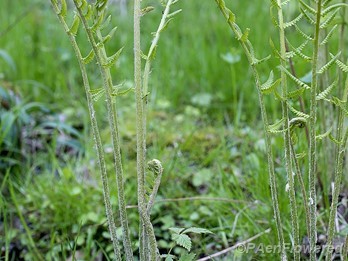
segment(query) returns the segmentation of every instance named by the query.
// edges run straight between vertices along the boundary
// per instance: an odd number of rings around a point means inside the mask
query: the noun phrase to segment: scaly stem
[[[145,231],[145,235],[139,237],[145,239],[143,242],[143,248],[147,247],[147,245],[150,245],[150,260],[158,260],[157,249],[157,245],[153,227],[146,209],[145,190],[145,176],[146,146],[145,133],[146,119],[144,116],[144,110],[143,101],[146,97],[142,90],[141,71],[141,59],[140,36],[140,16],[141,18],[140,0],[134,0],[134,80],[135,88],[136,110],[137,145],[137,171],[138,193],[138,209],[140,217],[140,236],[143,230]],[[142,248],[139,253],[144,253]],[[148,237],[149,242],[146,241]]]
[[[247,57],[249,63],[251,67],[257,90],[258,94],[259,103],[261,111],[261,115],[263,123],[267,155],[268,167],[271,191],[272,201],[279,243],[281,247],[281,261],[287,260],[285,248],[284,237],[283,233],[277,194],[277,184],[276,177],[274,169],[273,154],[271,143],[271,138],[268,129],[269,124],[263,97],[263,95],[261,92],[261,84],[258,72],[252,56],[249,49],[251,47],[251,43],[248,41],[243,41],[241,32],[237,26],[234,22],[232,16],[234,16],[230,10],[226,8],[224,0],[215,0],[220,10],[227,21],[230,27],[236,36],[240,43]]]
[[[94,142],[96,146],[98,161],[101,174],[102,183],[103,189],[104,202],[106,211],[107,220],[113,246],[115,256],[117,260],[121,260],[121,256],[118,243],[116,231],[116,227],[113,216],[112,207],[110,200],[110,196],[107,173],[105,160],[103,148],[100,135],[98,126],[96,116],[93,100],[90,93],[90,86],[85,65],[79,48],[74,35],[69,33],[69,28],[66,23],[62,16],[58,15],[59,20],[63,26],[65,31],[68,36],[78,61],[84,85],[87,101],[89,114],[91,122],[92,129],[92,133],[94,138]],[[57,4],[53,1],[51,1],[53,6],[56,13],[60,12],[59,11]]]
[[[310,136],[309,149],[309,188],[310,220],[310,233],[309,237],[310,245],[310,260],[312,261],[316,260],[316,243],[317,239],[316,216],[316,206],[317,202],[316,197],[316,167],[317,161],[316,156],[316,129],[317,107],[317,103],[316,98],[318,87],[318,76],[317,72],[318,64],[319,44],[321,16],[322,0],[317,0],[316,15],[315,30],[313,44],[312,67],[312,80],[310,96],[310,106],[309,129]]]
[[[283,127],[285,131],[283,136],[285,153],[285,164],[289,187],[289,195],[291,212],[292,234],[293,232],[294,247],[296,248],[300,246],[299,237],[299,226],[297,210],[295,194],[294,181],[291,160],[291,143],[289,121],[289,113],[288,109],[286,95],[287,97],[287,78],[286,74],[282,69],[281,74],[281,83],[282,95],[284,98],[281,103],[282,105],[282,117],[284,120],[284,127]],[[286,44],[285,39],[284,20],[283,15],[282,4],[280,0],[277,0],[278,18],[278,26],[279,30],[280,44],[281,65],[284,69],[286,66]],[[294,260],[300,260],[300,255],[299,251],[294,251]]]
[[[91,45],[96,58],[103,81],[103,85],[105,90],[109,125],[111,129],[112,142],[113,146],[114,166],[116,175],[116,179],[118,195],[119,212],[121,225],[123,233],[123,244],[125,249],[127,261],[133,260],[133,256],[130,237],[129,233],[128,222],[125,200],[123,178],[123,172],[121,158],[119,135],[117,118],[115,105],[112,99],[112,91],[113,85],[109,69],[107,69],[103,66],[106,62],[107,59],[104,46],[105,45],[101,44],[97,45],[92,32],[85,17],[84,16],[83,11],[79,7],[79,0],[74,0],[74,3],[77,9],[84,28],[86,32],[89,41]]]

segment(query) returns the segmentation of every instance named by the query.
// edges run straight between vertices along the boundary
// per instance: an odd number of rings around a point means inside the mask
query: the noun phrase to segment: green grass
[[[270,194],[263,137],[256,92],[251,74],[245,58],[213,1],[182,1],[177,6],[183,10],[162,35],[150,80],[150,94],[148,123],[148,158],[160,158],[165,169],[159,193],[159,199],[173,199],[195,197],[231,198],[237,202],[193,200],[184,200],[177,202],[160,202],[155,204],[152,217],[161,252],[165,253],[172,247],[168,227],[203,227],[214,231],[213,235],[194,237],[193,252],[202,257],[214,253],[271,228],[271,232],[254,241],[276,244],[276,233]],[[9,0],[5,0],[0,9],[0,46],[12,59],[17,69],[11,69],[8,63],[0,59],[0,86],[13,89],[25,102],[34,101],[41,102],[54,113],[66,117],[66,123],[80,130],[84,153],[77,157],[58,155],[54,141],[46,142],[45,150],[30,156],[33,163],[23,164],[22,169],[11,169],[1,188],[0,234],[6,233],[5,237],[0,239],[0,246],[13,242],[28,261],[32,258],[33,251],[24,247],[29,239],[19,223],[18,214],[7,187],[12,182],[15,189],[15,196],[37,248],[47,260],[56,260],[70,256],[76,251],[89,257],[107,253],[112,256],[105,220],[102,193],[93,142],[89,129],[89,123],[81,77],[73,51],[48,2],[23,0],[21,5]],[[119,115],[127,199],[128,205],[136,205],[136,154],[134,101],[132,93],[119,99]],[[264,57],[272,52],[269,46],[269,37],[275,34],[269,16],[269,9],[260,1],[254,0],[251,6],[248,1],[236,1],[231,6],[237,11],[241,26],[252,28],[250,36],[259,57]],[[125,46],[124,52],[114,73],[116,79],[132,86],[133,69],[132,16],[120,17],[115,13],[112,24],[119,26],[115,39],[108,47],[111,51]],[[280,155],[275,162],[279,183],[279,202],[285,229],[285,237],[289,240],[291,232],[289,201],[285,191],[286,179],[285,169]],[[155,1],[150,1],[156,10],[144,17],[142,23],[143,49],[146,50],[161,15],[161,6]],[[102,98],[97,102],[98,114],[103,120],[102,138],[110,144],[103,102]],[[132,238],[137,238],[137,209],[128,208]],[[269,112],[276,120],[278,108],[272,96],[266,100]],[[270,67],[277,63],[272,59],[260,69],[263,79],[267,79]],[[240,61],[230,65],[221,57],[228,52],[235,57],[240,55]],[[240,252],[230,252],[225,260],[247,260]],[[304,210],[299,208],[301,238],[305,235]],[[93,88],[97,88],[99,73],[90,72]],[[5,29],[19,17],[23,18],[6,33],[1,35]],[[298,63],[298,75],[306,75],[305,67]],[[254,257],[270,261],[273,257],[265,254]],[[112,170],[112,152],[106,160]],[[112,191],[112,202],[116,204],[116,191]],[[275,147],[282,143],[281,139],[274,138]],[[115,184],[114,175],[110,175],[110,184]],[[13,181],[10,177],[19,173],[19,178]],[[173,252],[180,253],[183,248],[176,247]],[[81,48],[85,53],[89,52],[86,46]]]

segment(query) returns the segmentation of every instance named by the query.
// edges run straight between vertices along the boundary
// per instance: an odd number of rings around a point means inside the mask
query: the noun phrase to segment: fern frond
[[[337,59],[336,61],[335,61],[337,65],[342,71],[347,73],[348,71],[348,65],[345,64],[341,61]],[[333,56],[331,53],[330,55],[333,57]]]
[[[305,118],[303,119],[308,119],[309,117],[309,115],[296,109],[288,103],[287,104],[288,108],[298,117]]]
[[[333,56],[332,59],[323,66],[317,71],[318,74],[322,74],[323,73],[331,67],[335,62],[341,54],[341,51],[339,51],[337,55]]]
[[[331,141],[333,141],[335,144],[340,145],[341,145],[342,141],[337,140],[330,132],[329,135],[328,135]]]
[[[269,42],[272,49],[275,55],[279,58],[283,60],[285,59],[281,56],[281,55],[280,53],[274,44],[271,38],[270,38]]]
[[[67,14],[67,5],[65,0],[60,0],[60,4],[61,3],[59,12],[57,13],[58,15],[63,17],[65,18]]]
[[[346,103],[348,102],[344,101],[343,101],[336,97],[332,97],[330,100],[330,102],[337,106],[338,107],[347,115],[348,115],[348,110],[347,112]]]
[[[83,15],[87,21],[88,20],[92,17],[93,12],[92,7],[91,5],[88,5],[87,10]]]
[[[101,26],[104,19],[104,13],[101,13],[98,17],[96,21],[95,22],[91,28],[90,26],[90,30],[94,33],[99,29],[100,29]]]
[[[327,97],[329,94],[333,89],[333,88],[337,86],[338,80],[337,78],[334,82],[323,91],[316,96],[316,100],[320,100],[327,99]]]
[[[74,16],[73,22],[68,32],[70,34],[74,36],[76,36],[79,26],[80,20],[79,16],[76,13]]]
[[[298,22],[302,19],[303,15],[302,13],[300,14],[295,18],[292,20],[288,22],[284,23],[284,29],[289,28],[287,27],[295,26],[297,23]]]
[[[316,15],[317,11],[313,8],[304,2],[305,1],[300,0],[300,5],[301,3],[302,7],[304,10],[309,12],[313,14],[314,15]]]
[[[316,24],[315,20],[310,17],[307,12],[307,11],[302,8],[300,8],[300,10],[301,12],[310,24],[314,25]]]
[[[332,126],[329,130],[322,134],[316,135],[316,140],[321,140],[329,136],[332,131]]]
[[[281,133],[285,131],[286,130],[279,130],[284,124],[285,120],[283,117],[282,119],[276,122],[275,123],[268,126],[268,131],[271,133]]]
[[[248,39],[249,34],[250,30],[250,28],[246,28],[246,30],[244,32],[238,40],[243,41],[241,42],[246,42]]]
[[[271,71],[269,77],[266,82],[261,85],[261,92],[265,93],[266,94],[271,93],[272,91],[272,89],[270,87],[272,86],[274,79],[274,75],[273,71]]]
[[[290,46],[293,50],[294,54],[295,54],[300,57],[307,61],[311,61],[311,57],[307,56],[306,55],[302,53],[302,51],[306,45],[307,45],[308,41],[306,41],[299,46],[300,47],[294,48],[289,42],[288,40],[288,42]]]
[[[105,92],[105,88],[96,88],[98,89],[93,89],[89,91],[92,97],[92,98],[95,102],[99,100],[104,94]]]
[[[94,58],[95,54],[93,50],[91,50],[87,56],[83,58],[83,62],[86,64],[90,63]]]
[[[337,14],[339,12],[340,8],[337,9],[320,24],[320,28],[322,29],[327,27],[330,24]]]
[[[268,55],[268,56],[261,59],[258,59],[254,57],[253,62],[252,60],[252,65],[257,65],[270,59],[271,57],[271,55]]]
[[[325,45],[330,39],[334,32],[337,27],[337,25],[335,25],[329,32],[327,35],[320,44],[321,45]]]
[[[337,3],[339,4],[334,4],[328,7],[321,12],[321,16],[323,16],[323,17],[327,15],[330,11],[331,12],[336,9],[342,7],[348,7],[348,4],[344,3]]]
[[[115,64],[123,50],[124,47],[123,47],[119,49],[115,54],[108,58],[106,63],[101,66],[105,67],[109,68]]]
[[[78,9],[82,10],[85,9],[86,5],[87,7],[87,1],[85,0],[81,0],[80,4],[78,4],[76,5]]]
[[[311,41],[315,40],[314,39],[312,36],[308,35],[305,33],[295,24],[295,28],[298,33],[304,38],[307,40]]]
[[[325,0],[322,4],[323,7],[327,6],[332,0]]]
[[[294,82],[301,87],[306,89],[310,89],[310,87],[306,84],[300,80],[296,77],[291,74],[287,69],[282,66],[278,67],[284,72],[285,72],[288,77]]]
[[[306,91],[306,88],[305,88],[299,88],[293,91],[288,92],[286,96],[288,100],[289,99],[296,99],[301,96],[305,89]]]

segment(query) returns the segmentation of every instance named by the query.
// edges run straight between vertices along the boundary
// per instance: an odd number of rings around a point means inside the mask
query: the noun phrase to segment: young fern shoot
[[[281,249],[281,261],[287,260],[285,248],[284,234],[283,233],[278,200],[277,184],[274,166],[271,138],[272,129],[269,123],[263,96],[264,94],[271,93],[279,83],[279,80],[273,81],[273,75],[272,71],[269,80],[262,84],[261,83],[258,71],[256,65],[268,59],[269,57],[262,59],[257,59],[254,55],[254,51],[251,43],[248,39],[249,30],[248,29],[243,33],[235,21],[235,16],[230,9],[227,8],[224,0],[215,0],[222,14],[241,45],[251,67],[257,90],[262,119],[264,127],[264,132],[266,144],[267,157],[269,177],[271,190],[272,202],[278,237],[279,244]]]
[[[104,37],[101,36],[100,29],[104,22],[105,11],[107,0],[97,0],[93,6],[88,4],[86,0],[73,0],[77,11],[72,25],[69,29],[64,19],[67,13],[67,6],[65,0],[60,0],[59,4],[57,0],[51,0],[53,6],[68,35],[78,59],[84,82],[90,114],[93,134],[97,148],[97,152],[102,176],[104,198],[106,207],[108,223],[116,259],[121,261],[121,256],[116,235],[116,227],[114,223],[108,186],[106,168],[103,151],[93,104],[92,92],[90,89],[85,64],[91,61],[95,57],[102,76],[104,88],[103,90],[94,90],[93,93],[105,93],[108,112],[109,126],[110,124],[113,144],[114,164],[116,176],[119,206],[119,212],[123,234],[123,243],[127,260],[133,260],[133,255],[129,233],[123,185],[123,175],[121,159],[118,126],[116,114],[115,102],[112,96],[113,90],[113,85],[110,72],[110,68],[117,60],[120,54],[121,50],[117,52],[111,57],[107,57],[104,45],[110,38],[114,30],[108,35]],[[76,35],[80,22],[85,30],[89,41],[91,45],[92,51],[83,59],[74,36]],[[89,23],[93,23],[90,27]]]
[[[287,83],[287,76],[284,70],[281,70],[281,92],[282,98],[281,102],[282,106],[282,117],[284,121],[283,127],[284,131],[283,135],[285,154],[285,166],[288,180],[289,190],[288,190],[290,202],[291,214],[291,218],[293,237],[293,242],[295,247],[300,246],[299,235],[299,226],[295,192],[294,177],[292,169],[291,150],[291,142],[289,118],[289,111],[287,99],[288,94]],[[280,41],[280,63],[282,68],[286,68],[286,45],[285,30],[283,14],[283,3],[279,0],[275,1],[270,1],[272,6],[276,7],[277,11],[278,19],[278,25]],[[294,251],[294,260],[300,260],[300,254],[298,251]]]
[[[134,0],[134,78],[135,88],[136,110],[137,146],[137,170],[138,192],[138,207],[140,218],[140,260],[156,260],[160,259],[153,227],[150,218],[151,209],[159,186],[163,170],[160,161],[154,159],[148,163],[149,168],[153,170],[156,175],[155,183],[148,203],[146,197],[145,182],[146,167],[146,110],[148,98],[149,80],[151,65],[151,61],[154,59],[160,35],[174,16],[180,12],[180,9],[170,14],[170,7],[179,0],[168,0],[165,5],[161,20],[157,30],[155,33],[147,55],[143,55],[140,48],[140,27],[141,17],[154,8],[150,7],[141,9],[140,0]],[[142,75],[141,58],[146,60],[143,74]]]

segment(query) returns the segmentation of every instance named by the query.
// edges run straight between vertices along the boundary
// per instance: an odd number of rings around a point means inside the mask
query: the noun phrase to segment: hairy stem
[[[130,237],[129,233],[127,213],[126,208],[124,191],[123,172],[121,159],[120,144],[118,126],[116,111],[115,105],[112,99],[112,91],[113,85],[109,69],[107,69],[103,66],[106,62],[107,56],[106,58],[105,48],[103,44],[97,45],[96,41],[85,17],[84,16],[83,11],[79,7],[79,0],[74,0],[74,3],[77,9],[84,28],[86,32],[88,39],[91,45],[96,58],[99,69],[103,80],[103,84],[105,91],[109,125],[111,129],[112,142],[113,146],[114,166],[116,175],[116,179],[118,195],[119,212],[121,225],[123,233],[123,243],[125,250],[126,256],[126,260],[133,260],[133,256]]]
[[[149,215],[147,213],[145,195],[145,182],[146,148],[145,132],[146,120],[144,112],[144,106],[143,99],[145,98],[145,94],[143,93],[141,76],[142,72],[141,67],[141,59],[140,36],[140,21],[141,13],[140,0],[134,0],[134,78],[135,88],[136,110],[137,145],[137,171],[138,193],[138,209],[140,217],[140,235],[142,235],[145,230],[145,235],[139,237],[145,239],[143,243],[143,248],[150,246],[150,260],[158,260],[157,249],[157,245],[153,227],[151,223]],[[140,249],[140,253],[145,250]],[[149,242],[146,241],[148,237]]]
[[[287,77],[286,73],[282,69],[281,74],[281,83],[282,95],[284,98],[281,103],[282,105],[282,117],[284,120],[284,129],[285,131],[283,135],[285,154],[285,164],[289,187],[289,194],[291,213],[291,220],[294,245],[296,247],[300,245],[299,240],[299,226],[297,210],[295,194],[294,181],[291,160],[291,143],[289,121],[289,111],[286,98],[287,94]],[[278,16],[278,26],[279,30],[280,44],[281,66],[285,68],[286,66],[286,44],[285,39],[284,20],[283,15],[282,4],[280,0],[277,0]],[[300,255],[299,251],[294,251],[294,260],[300,260]]]
[[[310,245],[310,260],[313,261],[316,259],[316,243],[317,239],[316,216],[316,206],[317,202],[316,197],[316,166],[317,162],[316,153],[316,129],[317,109],[317,105],[316,96],[318,88],[318,76],[317,71],[319,60],[318,62],[319,46],[320,28],[321,16],[322,0],[318,0],[316,6],[316,13],[315,30],[313,44],[312,67],[312,82],[310,92],[310,106],[309,129],[310,134],[309,149],[309,182],[310,224],[310,233],[309,237]]]
[[[69,33],[69,28],[66,23],[62,16],[58,15],[59,20],[63,26],[65,31],[68,36],[78,61],[84,85],[87,101],[89,114],[91,122],[92,129],[92,133],[94,138],[94,142],[96,146],[98,161],[101,174],[102,183],[103,189],[104,202],[106,211],[107,220],[112,242],[115,256],[117,260],[121,260],[121,256],[118,243],[116,231],[116,227],[113,216],[112,207],[110,200],[110,196],[107,173],[105,160],[103,148],[98,126],[96,116],[95,110],[92,97],[90,93],[90,86],[85,65],[79,48],[74,35]],[[53,6],[56,13],[59,11],[57,4],[53,1],[51,1]]]
[[[273,154],[271,143],[271,139],[270,134],[268,130],[268,119],[264,102],[263,96],[261,92],[261,84],[258,72],[251,53],[249,49],[252,44],[248,41],[242,41],[242,35],[239,29],[233,20],[234,15],[230,10],[226,8],[224,0],[215,0],[220,10],[227,21],[231,29],[234,33],[239,41],[247,57],[249,63],[251,67],[257,90],[262,119],[263,122],[265,139],[267,155],[268,167],[273,207],[279,243],[281,247],[281,260],[287,260],[284,238],[282,227],[277,192],[277,184],[276,177],[274,169]]]
[[[333,239],[335,234],[335,222],[337,213],[337,209],[338,199],[340,191],[344,166],[344,158],[346,150],[347,141],[348,135],[348,127],[344,134],[344,111],[339,107],[339,117],[338,121],[336,137],[339,142],[336,152],[335,172],[334,187],[332,193],[332,200],[330,210],[329,224],[328,231],[327,249],[332,250]],[[346,104],[347,100],[348,86],[348,76],[347,78],[345,86],[343,93],[343,97],[342,101]],[[332,251],[328,251],[326,258],[326,261],[330,261],[332,257]]]

